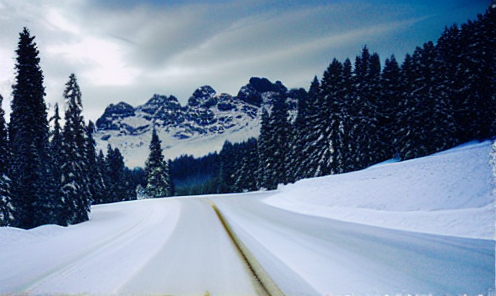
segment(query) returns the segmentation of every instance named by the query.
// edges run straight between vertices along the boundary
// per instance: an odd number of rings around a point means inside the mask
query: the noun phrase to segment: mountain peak
[[[259,133],[261,113],[260,109],[262,105],[270,105],[274,95],[289,95],[288,91],[281,82],[272,83],[266,78],[253,77],[246,86],[242,87],[237,96],[222,93],[218,95],[211,86],[205,85],[195,90],[184,107],[179,102],[176,97],[154,94],[145,104],[135,107],[123,102],[116,105],[109,105],[102,116],[98,120],[95,138],[100,149],[105,149],[109,143],[114,147],[118,147],[123,154],[128,166],[142,166],[147,155],[152,126],[156,129],[162,141],[165,153],[170,157],[178,156],[182,154],[193,154],[197,156],[202,156],[208,153],[220,150],[226,139],[235,142],[243,141],[251,137],[257,137]]]
[[[276,81],[276,83],[272,83],[271,81],[266,78],[252,77],[247,85],[241,88],[237,96],[240,99],[250,104],[260,107],[264,102],[262,94],[267,93],[273,92],[280,93],[286,93],[287,89],[280,81]]]
[[[124,102],[121,102],[115,105],[111,103],[105,110],[103,115],[96,121],[96,125],[98,129],[109,130],[117,130],[120,128],[114,124],[115,121],[124,118],[128,117],[135,116],[135,112],[134,107],[129,104]]]
[[[217,104],[216,91],[210,86],[206,85],[201,87],[197,89],[189,99],[188,101],[188,105],[193,107],[198,106],[204,107],[205,108],[209,108]]]

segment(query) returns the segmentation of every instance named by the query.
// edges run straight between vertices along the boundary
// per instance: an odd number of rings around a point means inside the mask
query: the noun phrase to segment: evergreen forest
[[[39,52],[29,29],[25,28],[19,35],[15,69],[17,73],[12,95],[10,123],[6,124],[4,111],[0,108],[0,225],[28,229],[47,224],[68,225],[88,221],[92,204],[122,201],[136,198],[135,188],[145,179],[143,169],[130,170],[125,167],[123,157],[118,149],[109,146],[105,156],[101,150],[97,153],[93,136],[95,126],[90,120],[87,125],[82,115],[82,94],[74,74],[70,75],[63,94],[65,101],[64,124],[62,128],[59,106],[55,105],[54,115],[48,119],[47,107],[44,100],[45,90],[43,83],[44,76],[40,64]],[[0,95],[0,105],[4,98]]]
[[[491,5],[486,12],[463,24],[447,27],[436,42],[427,42],[398,61],[394,55],[389,57],[382,63],[378,53],[371,53],[366,46],[354,60],[339,61],[335,58],[324,72],[321,79],[314,77],[308,90],[300,89],[282,93],[272,102],[272,106],[263,110],[261,130],[258,139],[253,138],[241,143],[226,142],[220,152],[198,159],[185,156],[172,161],[173,182],[177,183],[176,192],[199,194],[239,192],[276,189],[279,184],[288,184],[302,179],[356,171],[392,158],[406,160],[424,156],[470,141],[492,139],[496,133],[496,9]],[[298,111],[295,119],[288,112],[289,106],[296,97]],[[205,169],[201,165],[208,159],[215,160],[215,164]],[[188,167],[191,172],[186,176],[177,173],[182,170],[177,167]]]
[[[221,151],[196,159],[187,155],[171,160],[166,160],[155,130],[150,145],[150,154],[144,168],[128,169],[119,150],[108,145],[106,153],[97,150],[93,134],[96,127],[90,120],[87,125],[82,115],[82,94],[74,74],[70,75],[63,94],[65,101],[63,127],[59,106],[55,106],[54,115],[49,119],[39,55],[34,38],[26,27],[20,34],[15,68],[16,76],[12,91],[10,122],[6,123],[4,111],[0,108],[0,225],[28,229],[45,224],[69,225],[89,220],[91,205],[137,199],[137,190],[147,198],[167,196],[273,190],[280,184],[288,184],[302,179],[356,171],[392,158],[406,160],[424,156],[470,141],[492,139],[496,134],[496,8],[490,6],[486,12],[463,24],[447,27],[436,42],[427,42],[399,61],[392,55],[383,61],[365,46],[354,60],[332,60],[320,79],[314,77],[308,89],[296,89],[279,93],[269,106],[262,110],[260,136],[241,143],[226,142]],[[296,98],[298,115],[291,117],[288,111]]]

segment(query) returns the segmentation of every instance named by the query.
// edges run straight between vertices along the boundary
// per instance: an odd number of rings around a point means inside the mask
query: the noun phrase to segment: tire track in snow
[[[161,224],[165,220],[177,221],[177,215],[171,214],[175,211],[164,211],[163,205],[153,207],[150,214],[141,217],[136,221],[116,234],[110,236],[103,241],[95,244],[91,244],[87,247],[74,253],[69,257],[77,258],[70,261],[59,265],[51,270],[40,276],[38,280],[31,283],[24,292],[37,294],[41,293],[58,294],[62,292],[66,293],[74,289],[70,283],[75,282],[90,282],[90,286],[86,286],[87,291],[83,292],[99,293],[101,291],[93,291],[97,285],[93,286],[95,279],[92,280],[90,275],[87,280],[81,273],[90,274],[95,272],[95,264],[98,264],[98,258],[105,260],[105,258],[110,256],[119,257],[119,254],[129,254],[130,247],[140,243],[140,239],[149,234],[148,231],[151,227]],[[106,287],[113,285],[116,289],[129,277],[133,275],[132,271],[140,266],[132,265],[134,266],[125,266],[128,270],[128,276],[120,274],[119,278],[109,279],[103,275],[101,278],[112,283]],[[141,254],[142,261],[146,263],[145,257],[153,256],[153,251],[148,254]],[[64,291],[63,285],[69,283],[68,291]],[[106,265],[101,268],[111,268]],[[167,236],[165,236],[164,241],[166,240]]]
[[[255,284],[257,284],[257,290],[261,295],[278,296],[283,296],[285,295],[277,285],[263,268],[259,262],[255,258],[248,249],[237,236],[232,229],[225,219],[220,211],[217,207],[211,200],[207,198],[206,200],[212,207],[220,221],[223,227],[234,244],[243,262],[245,263],[255,279]]]

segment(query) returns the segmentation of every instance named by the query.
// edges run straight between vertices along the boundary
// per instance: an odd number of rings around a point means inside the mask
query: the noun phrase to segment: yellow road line
[[[258,290],[259,290],[260,295],[279,296],[285,296],[284,294],[277,285],[259,263],[248,249],[243,243],[237,236],[232,229],[215,204],[211,200],[207,198],[206,200],[212,207],[216,213],[221,223],[234,244],[248,268],[251,272],[260,286]]]

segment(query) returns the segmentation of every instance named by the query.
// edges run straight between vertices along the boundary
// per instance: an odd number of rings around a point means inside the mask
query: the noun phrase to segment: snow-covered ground
[[[207,291],[213,295],[256,295],[251,276],[240,260],[236,250],[208,202],[202,199],[162,199],[128,202],[108,205],[94,206],[92,221],[66,228],[55,226],[43,226],[28,231],[11,228],[0,228],[0,294],[13,292],[34,295],[87,293],[96,294],[137,294],[204,295]]]
[[[405,295],[409,294],[442,295],[493,295],[495,280],[493,181],[489,162],[490,142],[472,144],[420,159],[397,163],[386,163],[355,173],[304,180],[270,192],[146,200],[94,206],[91,221],[65,228],[51,225],[25,230],[5,227],[0,229],[0,294],[39,295],[77,293],[142,295],[146,294],[187,295],[249,295],[257,295],[260,291],[252,274],[244,263],[207,199],[215,203],[237,236],[286,295]]]
[[[495,245],[493,240],[470,239],[405,231],[372,226],[313,216],[309,216],[276,208],[261,202],[267,195],[253,194],[236,200],[228,197],[212,197],[240,238],[286,295],[481,295],[493,295],[495,280]]]
[[[490,159],[491,143],[487,141],[482,143],[472,142],[453,149],[422,158],[397,163],[389,161],[358,172],[319,178],[308,179],[280,188],[279,192],[263,201],[269,205],[309,215],[395,229],[452,236],[487,239],[494,239],[495,225],[493,188],[494,182],[491,171]]]

